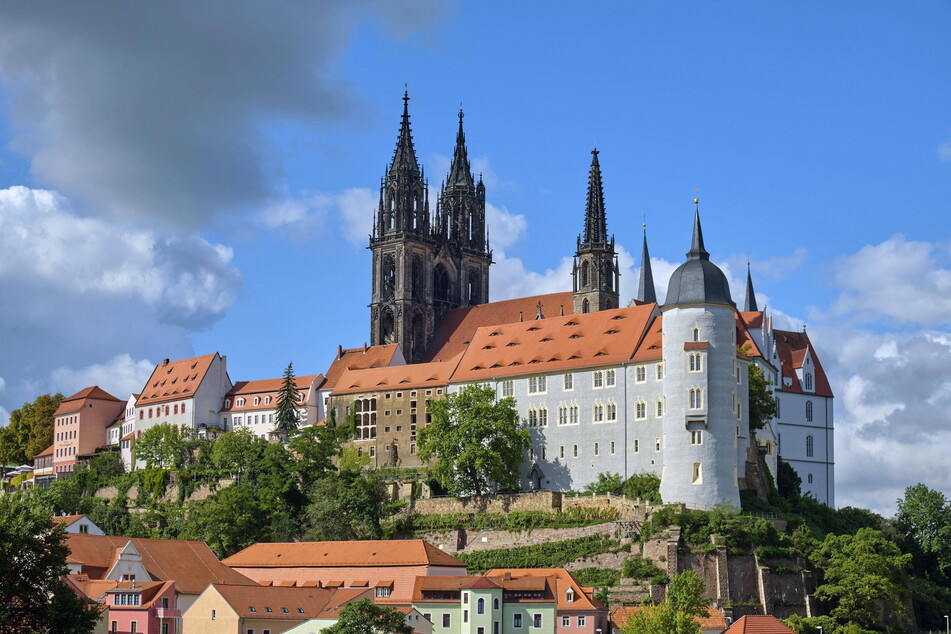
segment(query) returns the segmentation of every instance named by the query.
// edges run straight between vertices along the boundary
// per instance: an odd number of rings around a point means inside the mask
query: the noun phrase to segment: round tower
[[[698,209],[694,221],[692,244],[686,260],[671,276],[663,312],[663,350],[667,407],[663,420],[663,462],[661,495],[665,503],[685,503],[689,508],[710,509],[724,501],[739,507],[738,468],[738,399],[736,336],[736,310],[726,276],[710,259],[704,247]]]

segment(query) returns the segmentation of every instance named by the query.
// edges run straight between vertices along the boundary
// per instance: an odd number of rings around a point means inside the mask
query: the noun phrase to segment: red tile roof
[[[174,580],[179,591],[186,594],[198,594],[212,583],[222,583],[252,585],[258,585],[220,562],[204,542],[196,541],[130,538],[114,536],[104,536],[76,533],[67,533],[67,541],[70,551],[69,562],[83,564],[83,571],[93,578],[101,578],[114,564],[120,551],[130,541],[141,556],[144,567],[155,580]]]
[[[447,362],[427,363],[355,370],[347,370],[340,378],[332,393],[336,395],[351,393],[406,388],[423,388],[431,386],[445,386],[449,381],[460,360],[461,356]]]
[[[263,567],[362,567],[430,565],[466,567],[464,563],[422,540],[379,540],[281,543],[257,543],[223,560],[224,564],[234,567],[254,568]]]
[[[454,382],[476,380],[499,377],[562,371],[570,368],[595,367],[621,364],[633,359],[638,345],[647,333],[655,308],[654,303],[584,314],[535,320],[478,328],[452,377]]]
[[[819,396],[832,397],[833,395],[830,384],[819,359],[806,333],[789,331],[773,330],[774,338],[777,351],[782,367],[782,377],[792,379],[791,387],[782,386],[783,391],[801,393],[807,393],[803,389],[794,370],[801,368],[808,349],[815,369],[814,378],[814,393]]]
[[[55,445],[51,445],[39,453],[34,456],[34,460],[38,458],[53,454]]]
[[[283,378],[249,381],[238,381],[226,395],[221,411],[238,411],[275,408],[279,392],[283,384]],[[323,381],[323,375],[318,374],[295,377],[295,385],[305,400],[311,384],[320,385]],[[239,408],[236,404],[236,396],[246,396],[244,405]],[[255,406],[250,396],[258,396],[262,398],[260,404]],[[270,404],[265,404],[265,396],[271,396]]]
[[[55,526],[61,524],[66,527],[70,526],[77,521],[86,516],[83,514],[74,514],[70,515],[53,516],[52,520]]]
[[[723,634],[794,634],[794,631],[782,623],[779,619],[770,615],[748,615],[741,618],[727,629]]]
[[[484,576],[497,582],[506,583],[505,578],[509,577],[514,581],[536,578],[550,578],[553,582],[553,589],[557,598],[557,608],[558,612],[577,610],[587,611],[596,610],[606,610],[605,606],[596,599],[579,584],[569,572],[563,568],[534,568],[532,569],[493,569],[486,572]],[[573,589],[574,599],[570,604],[566,600],[568,588]]]
[[[389,344],[349,349],[340,348],[336,357],[325,374],[325,381],[320,385],[320,389],[331,389],[335,387],[339,379],[345,371],[350,370],[393,366],[394,358],[400,347],[396,344]]]
[[[213,584],[209,590],[213,589],[219,593],[240,618],[265,619],[279,619],[300,621],[317,617],[337,591],[328,589],[269,586],[258,586]]]
[[[93,399],[115,401],[120,401],[120,400],[97,386],[90,386],[63,400],[63,402],[86,399]]]
[[[538,312],[537,303],[542,302],[542,313],[547,317],[568,316],[573,314],[573,295],[570,291],[501,301],[454,309],[447,312],[435,334],[433,340],[422,359],[423,362],[438,361],[445,361],[465,352],[467,346],[479,328],[534,320]]]
[[[219,354],[214,353],[193,358],[170,362],[157,365],[136,402],[137,407],[185,399],[192,398],[203,380],[213,361]]]

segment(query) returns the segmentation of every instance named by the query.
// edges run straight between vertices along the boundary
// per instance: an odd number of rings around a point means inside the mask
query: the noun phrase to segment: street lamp
[[[816,626],[820,633],[821,634],[823,633],[823,627],[821,626]]]
[[[946,633],[951,632],[951,627],[949,627],[949,617],[948,615],[944,615],[944,617],[946,621]]]

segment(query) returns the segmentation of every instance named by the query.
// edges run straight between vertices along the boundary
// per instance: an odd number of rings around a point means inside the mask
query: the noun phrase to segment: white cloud
[[[867,246],[852,255],[841,258],[835,263],[835,282],[841,293],[831,308],[834,316],[850,315],[861,322],[871,322],[882,319],[931,326],[951,323],[951,269],[948,269],[948,245],[908,240],[903,235],[895,235],[880,244]]]
[[[151,232],[127,229],[76,213],[68,200],[56,192],[13,187],[0,191],[0,323],[0,339],[5,347],[0,358],[0,373],[6,380],[3,405],[17,405],[56,387],[53,372],[59,368],[58,377],[68,377],[69,368],[86,368],[92,364],[113,365],[121,382],[121,354],[137,359],[185,356],[192,353],[188,333],[209,327],[233,304],[241,276],[231,263],[233,252],[228,246],[210,243],[195,235],[162,238]],[[113,390],[103,374],[103,389]]]
[[[130,394],[140,392],[156,365],[147,359],[133,360],[129,354],[120,354],[103,363],[98,363],[79,368],[57,367],[51,373],[51,388],[68,396],[86,387],[97,385],[121,399],[126,399]]]
[[[486,222],[489,229],[491,247],[503,251],[519,241],[527,229],[527,221],[524,215],[511,213],[504,205],[499,207],[487,202],[486,207]]]
[[[371,190],[364,188],[350,188],[335,197],[337,209],[343,222],[344,237],[352,244],[359,247],[365,247],[368,237],[371,233],[378,206],[378,194],[374,194]]]

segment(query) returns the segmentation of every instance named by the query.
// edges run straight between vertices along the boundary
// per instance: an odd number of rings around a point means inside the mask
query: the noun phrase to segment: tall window
[[[535,613],[533,616],[533,627],[536,628],[542,628],[542,614],[540,613]]]
[[[604,406],[601,404],[596,404],[593,408],[593,422],[598,423],[603,422],[604,418]]]
[[[509,397],[513,396],[513,380],[507,380],[502,382],[501,389],[503,397]]]
[[[646,366],[637,366],[635,369],[635,378],[636,382],[641,383],[646,381]]]
[[[702,362],[703,358],[701,353],[692,353],[688,355],[689,361],[689,372],[702,372]]]
[[[612,387],[616,385],[616,371],[613,369],[609,369],[605,371],[605,383],[607,387]]]
[[[808,422],[813,422],[813,405],[812,401],[807,401],[805,405],[805,420]]]
[[[656,365],[656,380],[661,381],[664,377],[664,367],[662,362]]]
[[[443,613],[442,616],[442,627],[445,628],[449,628],[451,625],[451,617],[450,613]]]
[[[572,405],[569,409],[569,424],[579,424],[579,405]]]
[[[353,404],[353,410],[356,426],[356,440],[366,440],[376,438],[376,422],[377,408],[376,398],[366,398],[364,399],[357,399]]]
[[[560,405],[558,409],[558,425],[568,425],[568,407],[564,405]]]
[[[702,445],[702,430],[695,430],[690,432],[691,436],[691,445]]]
[[[483,598],[479,598],[477,602],[477,614],[481,614],[480,615],[485,613],[485,599]]]
[[[805,389],[810,391],[813,390],[813,378],[811,373],[806,373],[805,376]]]
[[[516,628],[522,628],[522,614],[516,612],[513,616],[513,627]]]
[[[692,479],[692,484],[702,484],[702,477],[701,462],[693,462]]]
[[[656,417],[659,418],[663,417],[663,401],[662,399],[658,399],[656,403]]]
[[[700,341],[700,331],[699,327],[694,327],[692,331],[692,333],[693,341],[696,342]]]
[[[546,376],[529,377],[529,393],[532,394],[545,393],[547,390],[547,385]]]
[[[606,410],[606,416],[608,422],[615,422],[617,419],[617,407],[616,403],[607,403]]]
[[[640,401],[635,404],[635,419],[640,420],[646,419],[646,404],[642,401]]]
[[[593,452],[594,456],[598,456],[599,454],[599,443],[595,441],[593,448]]]
[[[604,378],[603,371],[599,370],[593,372],[593,388],[599,388],[603,387],[604,382]]]
[[[812,435],[808,435],[806,438],[806,457],[814,457],[814,439]]]
[[[689,409],[703,409],[703,401],[702,388],[691,388],[689,391]]]
[[[566,373],[563,377],[563,387],[564,391],[569,391],[573,390],[573,375],[570,373]]]

